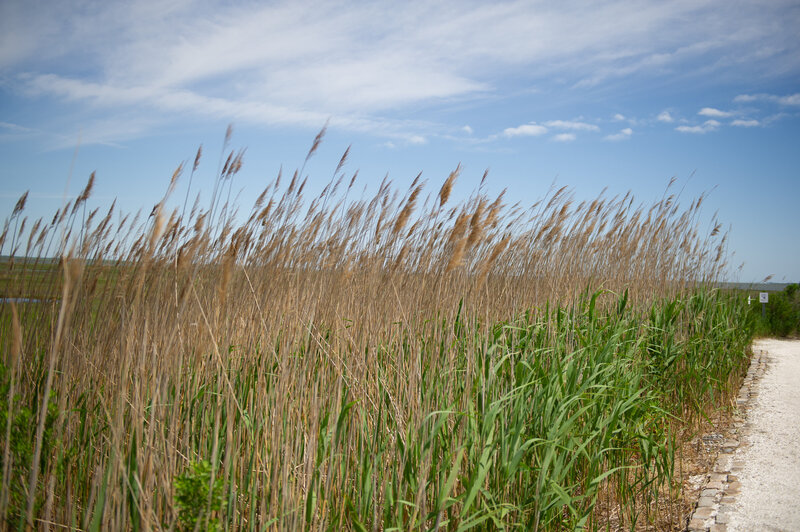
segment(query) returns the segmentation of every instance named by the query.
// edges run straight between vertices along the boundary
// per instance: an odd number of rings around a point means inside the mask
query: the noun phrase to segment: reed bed
[[[590,529],[680,528],[683,522],[679,444],[696,421],[728,399],[745,368],[752,327],[745,309],[709,287],[725,270],[725,236],[717,223],[701,229],[701,197],[682,207],[671,186],[653,205],[638,204],[630,194],[577,203],[572,192],[561,187],[528,207],[484,194],[482,187],[462,201],[450,201],[460,167],[430,192],[420,175],[404,193],[385,180],[371,196],[346,169],[348,149],[321,195],[306,199],[304,167],[289,176],[278,176],[244,213],[227,199],[245,153],[233,151],[222,160],[210,204],[170,198],[179,180],[188,172],[190,184],[202,158],[178,167],[150,215],[120,216],[113,209],[87,209],[95,175],[75,201],[28,227],[24,196],[7,219],[0,240],[0,253],[10,257],[2,266],[0,409],[2,484],[0,515],[6,528],[225,530]],[[306,160],[318,149],[325,130],[315,140]]]

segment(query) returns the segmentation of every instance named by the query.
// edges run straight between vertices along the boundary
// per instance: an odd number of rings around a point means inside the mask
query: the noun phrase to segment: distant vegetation
[[[758,322],[758,333],[767,336],[777,336],[784,337],[800,335],[800,284],[790,284],[781,292],[774,292],[769,294],[769,301],[765,306],[766,317],[762,319],[762,309],[760,304],[751,306]]]
[[[185,172],[191,182],[201,159],[200,150],[190,169],[178,168],[150,216],[123,216],[87,207],[94,177],[79,197],[47,220],[27,221],[23,197],[5,223],[0,252],[13,257],[3,264],[0,296],[39,300],[0,303],[0,444],[2,464],[0,515],[9,529],[50,524],[85,529],[261,530],[490,529],[552,530],[680,527],[688,509],[683,499],[683,445],[703,419],[733,397],[745,371],[755,318],[740,300],[708,288],[725,269],[725,239],[717,225],[700,228],[701,197],[684,208],[670,190],[653,205],[638,205],[631,195],[577,203],[564,187],[528,207],[477,191],[461,202],[450,201],[459,168],[429,195],[420,176],[402,193],[385,180],[371,198],[360,192],[356,175],[345,175],[346,151],[322,195],[306,201],[304,170],[276,178],[246,213],[227,202],[242,152],[225,155],[210,204],[183,202],[170,211],[169,195]]]

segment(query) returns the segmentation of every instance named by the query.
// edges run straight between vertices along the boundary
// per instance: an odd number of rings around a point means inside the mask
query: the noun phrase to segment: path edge
[[[708,472],[698,500],[685,529],[688,532],[727,532],[730,510],[742,488],[737,475],[742,470],[744,463],[733,456],[740,445],[746,445],[751,424],[748,419],[748,413],[758,395],[757,385],[765,373],[769,361],[767,351],[757,346],[755,341],[752,345],[752,355],[748,370],[736,400],[737,413],[733,417],[733,425],[727,432],[719,453],[710,472]]]

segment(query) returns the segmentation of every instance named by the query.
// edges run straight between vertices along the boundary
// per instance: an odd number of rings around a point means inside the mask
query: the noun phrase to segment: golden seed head
[[[30,191],[26,191],[18,200],[12,212],[12,216],[15,216],[25,208],[25,206],[29,192]]]
[[[195,159],[194,160],[193,168],[192,172],[196,171],[199,165],[202,154],[202,146],[201,144],[198,148]]]
[[[461,170],[460,163],[455,170],[451,173],[445,181],[439,193],[439,205],[440,209],[444,204],[446,204],[451,194],[453,186]]]

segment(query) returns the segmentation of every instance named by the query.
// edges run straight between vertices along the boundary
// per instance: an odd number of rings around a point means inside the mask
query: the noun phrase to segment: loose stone
[[[713,507],[699,507],[694,514],[694,519],[706,519],[710,518],[714,516],[716,511]]]

